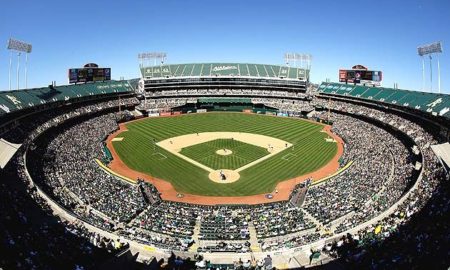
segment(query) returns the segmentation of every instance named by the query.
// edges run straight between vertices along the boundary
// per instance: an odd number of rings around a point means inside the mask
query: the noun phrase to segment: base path
[[[268,136],[258,134],[239,132],[202,132],[204,133],[187,134],[166,139],[156,143],[159,146],[169,152],[211,173],[213,169],[206,166],[201,163],[186,156],[180,153],[183,148],[202,143],[219,139],[230,139],[257,146],[268,149],[269,154],[251,162],[235,170],[237,172],[244,170],[273,156],[280,152],[285,150],[292,146],[292,144],[280,139]],[[222,149],[220,153],[224,156],[227,152],[226,149]]]
[[[113,157],[113,161],[109,164],[109,168],[119,174],[127,177],[133,179],[141,178],[153,184],[161,194],[163,200],[195,204],[209,205],[226,204],[257,204],[288,200],[289,196],[295,185],[304,181],[309,178],[316,180],[329,176],[339,169],[339,160],[343,153],[343,140],[339,137],[330,131],[331,126],[324,126],[323,130],[336,140],[337,146],[337,153],[330,162],[321,168],[315,171],[292,179],[279,182],[276,186],[272,199],[267,199],[264,194],[248,196],[223,197],[217,196],[205,196],[183,193],[183,197],[178,197],[177,192],[170,182],[133,170],[124,164],[113,147],[112,139],[122,132],[127,130],[125,123],[120,123],[118,131],[108,136],[106,143]],[[142,121],[141,120],[133,120],[135,121]]]

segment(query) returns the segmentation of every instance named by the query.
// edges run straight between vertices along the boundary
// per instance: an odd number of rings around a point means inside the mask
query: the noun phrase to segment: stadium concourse
[[[0,266],[6,269],[39,269],[129,267],[179,269],[259,269],[309,267],[329,262],[338,268],[379,268],[388,269],[427,267],[439,269],[448,267],[449,236],[448,211],[450,206],[448,165],[432,151],[430,146],[449,141],[450,96],[374,87],[324,83],[317,88],[309,87],[305,76],[308,72],[264,65],[221,64],[190,64],[144,69],[141,80],[103,82],[0,93],[1,138],[10,143],[22,145],[1,171],[1,238],[2,251]],[[255,204],[214,205],[190,204],[177,197],[167,197],[158,180],[142,175],[130,175],[132,179],[123,178],[110,171],[118,161],[113,148],[107,146],[107,138],[120,130],[125,122],[146,116],[159,116],[224,109],[300,118],[329,123],[332,134],[344,142],[342,155],[339,160],[340,173],[319,181],[304,181],[292,186],[290,193],[276,194],[273,201]],[[96,159],[111,167],[101,167]],[[133,264],[136,257],[141,265]]]

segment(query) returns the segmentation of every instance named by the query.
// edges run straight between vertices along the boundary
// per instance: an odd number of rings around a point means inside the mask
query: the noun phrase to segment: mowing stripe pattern
[[[216,170],[221,169],[229,169],[233,170],[241,167],[264,156],[269,154],[268,150],[263,148],[238,141],[230,139],[218,139],[215,140],[183,148],[180,153],[209,167]],[[226,149],[232,151],[232,154],[228,155],[220,155],[216,154],[216,150]]]
[[[131,168],[171,182],[177,191],[193,194],[215,196],[244,196],[271,192],[278,182],[314,171],[324,166],[333,158],[337,151],[337,143],[329,143],[324,140],[328,135],[322,132],[322,125],[298,119],[239,113],[207,113],[172,117],[150,118],[140,121],[128,123],[126,126],[129,131],[121,134],[124,139],[120,142],[113,142],[113,146],[124,163]],[[154,142],[186,134],[191,134],[199,132],[219,132],[217,131],[244,132],[264,135],[281,139],[294,144],[290,148],[240,172],[240,181],[224,185],[210,181],[208,177],[208,172],[173,154],[157,146]],[[183,149],[196,160],[212,168],[223,168],[227,166],[231,169],[240,167],[269,153],[266,149],[248,144],[240,145],[236,142],[217,140],[197,145],[204,149]],[[224,156],[210,155],[208,151],[213,151],[216,147],[225,148],[236,151],[236,155]],[[161,159],[161,154],[165,155],[167,159]],[[289,158],[283,158],[289,153]]]

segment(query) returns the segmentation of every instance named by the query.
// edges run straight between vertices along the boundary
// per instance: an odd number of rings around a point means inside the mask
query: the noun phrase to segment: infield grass
[[[270,154],[265,148],[230,139],[219,139],[183,148],[180,153],[211,168],[216,170],[223,169],[230,169],[232,170],[237,169],[251,162]],[[232,152],[230,155],[220,155],[215,152],[222,149],[226,149]]]
[[[171,182],[178,192],[211,196],[242,196],[266,193],[272,192],[278,182],[296,177],[319,169],[325,165],[333,158],[337,151],[337,144],[324,141],[329,136],[322,131],[323,125],[299,119],[240,113],[205,113],[168,117],[148,118],[126,124],[128,131],[120,134],[124,139],[119,142],[113,142],[113,146],[121,159],[128,167]],[[293,146],[275,155],[240,172],[240,179],[233,183],[225,184],[215,183],[208,178],[208,172],[154,144],[153,140],[159,141],[186,134],[191,134],[199,132],[217,132],[219,131],[242,132],[259,134],[278,138],[293,144]],[[244,158],[254,153],[240,153],[239,156]],[[206,162],[213,164],[218,161],[211,160]],[[161,154],[167,157],[161,160]]]

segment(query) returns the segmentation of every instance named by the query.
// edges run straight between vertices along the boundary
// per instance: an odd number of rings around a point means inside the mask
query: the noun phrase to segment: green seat
[[[192,71],[194,67],[194,64],[186,64],[181,76],[191,76]]]
[[[277,77],[277,72],[275,72],[274,68],[273,70],[273,65],[265,65],[265,68],[267,72],[269,78],[270,77],[272,78]]]
[[[371,88],[368,88],[365,92],[360,95],[360,97],[368,99],[373,99],[373,97],[377,95],[380,91],[380,89],[373,87],[369,87]]]
[[[279,77],[287,78],[289,74],[289,68],[285,66],[281,66],[280,69],[279,73]]]
[[[359,97],[365,93],[369,88],[370,87],[362,86],[357,85],[357,87],[356,85],[350,93],[349,91],[349,95],[356,97]]]
[[[201,72],[202,76],[211,76],[211,72],[212,64],[203,64],[203,67]]]
[[[299,69],[294,67],[290,67],[288,73],[288,78],[291,79],[298,79],[298,71]]]
[[[268,77],[268,71],[267,73],[266,69],[264,65],[255,65],[257,70],[260,77]]]
[[[194,64],[194,67],[193,68],[190,76],[200,76],[202,75],[201,72],[204,65],[205,64]]]
[[[256,68],[254,64],[247,64],[249,72],[249,75],[255,77],[259,76],[258,75],[257,69]]]
[[[15,101],[15,97],[12,94],[8,93],[0,93],[0,110],[4,112],[4,113],[8,113],[16,111],[22,109],[24,105],[20,102],[20,103]],[[9,98],[7,97],[8,95],[9,97]]]
[[[449,112],[450,112],[450,96],[448,95],[438,95],[435,99],[431,100],[426,104],[425,105],[426,111],[430,113],[435,113],[439,115],[444,115]]]
[[[385,101],[386,102],[394,104],[401,104],[401,99],[405,97],[408,93],[407,91],[398,90],[394,90],[396,91],[388,97]]]
[[[410,102],[409,107],[424,110],[426,110],[426,104],[427,104],[433,100],[436,99],[436,95],[429,93],[416,92],[412,94],[414,97],[414,99]]]
[[[324,85],[326,87],[323,87],[323,91],[321,92],[325,93],[329,93],[327,94],[333,93],[334,89],[334,84],[329,83]]]
[[[280,66],[272,65],[271,68],[273,71],[275,75],[276,78],[277,76],[277,79],[280,75],[279,76],[280,72]]]
[[[347,95],[353,90],[354,86],[352,85],[347,84],[343,84],[337,89],[336,94],[343,95]]]
[[[15,97],[18,101],[20,101],[22,109],[23,108],[36,106],[41,104],[40,102],[41,100],[35,96],[31,94],[29,94],[27,90],[18,90],[20,91],[15,91],[11,92],[11,95]],[[5,96],[6,98],[8,97],[6,96]]]
[[[249,76],[249,72],[248,65],[246,64],[238,64],[238,65],[240,76]]]
[[[378,92],[373,98],[373,99],[378,101],[385,102],[390,96],[396,92],[396,90],[395,89],[387,88],[381,88],[381,91]]]
[[[174,68],[173,67],[171,68],[172,72],[174,75],[174,76],[178,77],[176,76],[181,76],[186,66],[185,64],[181,64],[179,65],[175,65],[176,67],[174,72]]]

